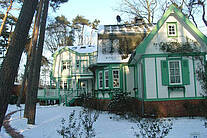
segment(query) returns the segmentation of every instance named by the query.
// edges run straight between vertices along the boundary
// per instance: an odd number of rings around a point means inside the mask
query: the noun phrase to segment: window
[[[62,84],[63,86],[63,81],[60,81],[59,86],[60,84],[60,89],[64,89],[63,88]]]
[[[167,29],[168,35],[169,37],[173,37],[177,36],[177,24],[175,23],[167,23]]]
[[[181,84],[182,82],[181,77],[182,79],[181,74],[181,65],[180,60],[171,60],[173,61],[169,61],[169,78],[170,84]]]
[[[103,75],[102,71],[100,72],[99,73],[99,89],[102,89],[103,87]]]
[[[190,138],[200,138],[200,133],[192,133],[190,136]]]
[[[112,42],[110,39],[103,39],[102,42],[102,54],[104,54],[113,53],[113,49]]]
[[[113,77],[113,87],[115,88],[119,88],[120,87],[119,80],[119,70],[114,70],[112,71]]]
[[[79,68],[79,60],[76,60],[76,67]]]
[[[87,60],[84,60],[80,61],[81,63],[80,67],[81,65],[81,72],[83,73],[87,73],[88,69],[87,64]]]
[[[65,70],[70,68],[70,63],[67,61],[63,61],[63,68],[62,66],[63,70]]]
[[[67,89],[67,81],[64,81],[64,89]]]
[[[190,73],[188,59],[170,59],[166,60],[161,60],[161,69],[162,81],[162,85],[167,85],[165,86],[174,85],[189,85],[190,83]]]
[[[103,39],[102,42],[102,54],[107,54],[111,53],[118,52],[119,44],[119,40],[117,39],[112,40],[114,39]]]
[[[71,89],[72,87],[72,81],[70,80],[68,80],[68,89]]]
[[[108,70],[104,72],[105,80],[105,88],[109,88],[109,71]]]

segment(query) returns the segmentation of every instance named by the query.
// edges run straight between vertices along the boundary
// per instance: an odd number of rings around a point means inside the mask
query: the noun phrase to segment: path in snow
[[[24,136],[18,132],[14,131],[16,130],[10,126],[10,119],[13,114],[21,110],[17,110],[12,112],[11,112],[6,115],[4,121],[3,120],[3,125],[6,131],[11,137],[20,138],[24,138]]]

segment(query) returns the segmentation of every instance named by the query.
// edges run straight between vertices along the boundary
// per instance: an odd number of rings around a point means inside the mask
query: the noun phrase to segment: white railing
[[[39,97],[44,98],[56,97],[60,96],[58,94],[58,89],[39,89],[38,92],[38,97],[41,98]]]

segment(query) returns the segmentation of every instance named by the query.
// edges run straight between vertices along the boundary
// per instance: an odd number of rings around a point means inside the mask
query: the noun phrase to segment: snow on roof
[[[72,50],[73,51],[80,53],[92,53],[97,51],[97,46],[95,45],[79,45],[77,46],[63,46],[58,48],[54,53],[56,53],[56,52],[61,50],[62,49],[66,48],[66,47]]]
[[[147,30],[151,31],[154,25],[155,24],[143,23],[139,23],[137,24],[126,24],[110,25],[100,25],[98,30],[98,34],[116,33],[143,33]]]
[[[93,45],[81,45],[79,46],[68,46],[68,48],[76,52],[81,53],[92,53],[97,51],[97,46]]]

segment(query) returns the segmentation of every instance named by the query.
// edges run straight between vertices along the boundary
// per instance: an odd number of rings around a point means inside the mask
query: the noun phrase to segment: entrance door
[[[80,87],[81,89],[86,91],[88,86],[87,85],[87,81],[85,80],[80,80]]]

